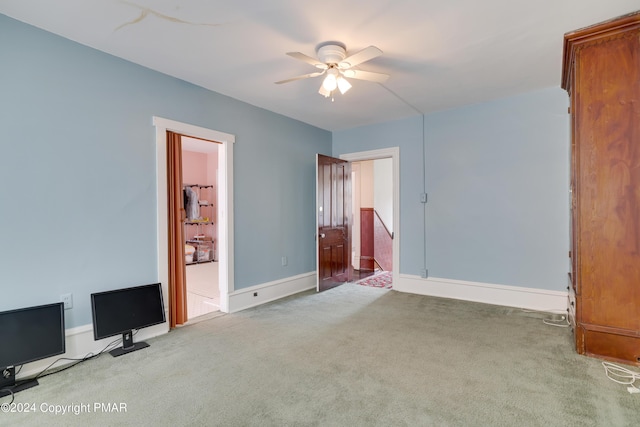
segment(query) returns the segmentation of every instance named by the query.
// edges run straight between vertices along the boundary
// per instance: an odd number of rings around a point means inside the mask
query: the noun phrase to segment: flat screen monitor
[[[0,312],[0,397],[10,394],[9,390],[14,393],[38,385],[35,379],[17,382],[15,378],[15,367],[28,363],[65,353],[65,327],[63,302],[30,307]]]
[[[115,357],[144,348],[149,347],[148,343],[142,342],[133,343],[133,330],[136,330],[165,322],[165,314],[163,302],[161,283],[145,285],[96,293],[91,294],[91,299],[93,322],[94,339],[98,340],[122,334],[123,346],[110,351],[110,354]]]

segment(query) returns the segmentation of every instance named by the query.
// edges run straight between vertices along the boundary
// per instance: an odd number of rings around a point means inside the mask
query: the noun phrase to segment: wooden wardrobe
[[[569,275],[569,316],[578,353],[640,366],[640,11],[565,34],[562,86],[570,95],[571,133],[571,271]]]

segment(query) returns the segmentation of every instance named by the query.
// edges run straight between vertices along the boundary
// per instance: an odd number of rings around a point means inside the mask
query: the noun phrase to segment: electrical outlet
[[[283,266],[287,266],[288,262],[288,260],[286,256],[283,256],[281,261],[282,265]]]
[[[428,278],[428,269],[424,269],[422,270],[421,271],[421,278]]]
[[[67,310],[73,308],[73,298],[71,293],[67,293],[69,294],[62,294],[60,297],[60,302],[64,302],[64,309]]]

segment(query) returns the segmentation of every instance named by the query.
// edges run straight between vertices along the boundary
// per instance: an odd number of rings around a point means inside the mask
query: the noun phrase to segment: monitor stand
[[[123,343],[122,347],[114,349],[109,352],[113,357],[117,357],[122,355],[145,348],[150,346],[145,342],[141,342],[133,343],[133,335],[132,331],[128,331],[123,333],[123,337],[122,339]]]
[[[34,379],[16,382],[15,375],[15,367],[8,367],[1,370],[0,381],[0,397],[7,396],[13,393],[14,394],[32,387],[39,385],[38,381]]]

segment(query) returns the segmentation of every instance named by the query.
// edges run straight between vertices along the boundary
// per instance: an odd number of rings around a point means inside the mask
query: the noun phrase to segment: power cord
[[[568,320],[567,316],[563,315],[561,320],[557,321],[548,319],[543,319],[543,323],[547,325],[552,326],[566,328],[570,326],[569,320]]]
[[[118,344],[123,339],[119,338],[111,342],[106,346],[102,350],[96,354],[91,352],[86,355],[81,359],[67,358],[58,358],[34,377],[32,379],[37,379],[41,378],[70,369],[78,364],[98,357],[110,349],[110,347]],[[68,365],[63,368],[44,374],[44,373],[57,363],[62,360],[75,361],[75,363]]]
[[[634,385],[635,381],[640,380],[640,373],[634,372],[628,369],[610,362],[602,362],[607,377],[611,380],[619,384],[628,385],[627,390],[630,394],[640,393],[640,389]]]
[[[57,373],[67,370],[85,361],[93,359],[114,348],[122,342],[122,337],[112,341],[100,351],[96,354],[90,352],[81,359],[67,358],[59,358],[54,361],[32,378],[24,379],[15,384],[19,384],[45,377]],[[75,363],[70,364],[60,369],[46,373],[45,372],[52,368],[54,365],[63,360],[70,361],[74,361]],[[15,395],[10,388],[2,388],[0,391],[7,391],[11,396],[11,401],[7,404],[12,404],[15,399]],[[24,365],[20,365],[14,374],[16,375],[21,371]],[[138,330],[134,330],[133,337],[137,334]]]
[[[11,401],[8,403],[10,404],[14,402],[15,396],[13,392],[10,388],[2,388],[0,391],[8,393],[11,395]],[[18,375],[21,371],[24,365],[19,365],[15,371],[13,375]]]
[[[542,322],[546,325],[558,327],[566,328],[570,326],[569,320],[568,319],[567,310],[550,309],[548,310],[532,310],[522,309],[523,312],[530,313],[548,313],[561,314],[561,320],[554,320],[550,318],[542,319]]]
[[[13,392],[10,388],[2,388],[0,391],[7,392],[9,393],[11,397],[11,401],[7,403],[10,405],[14,402],[15,398],[15,394]]]

